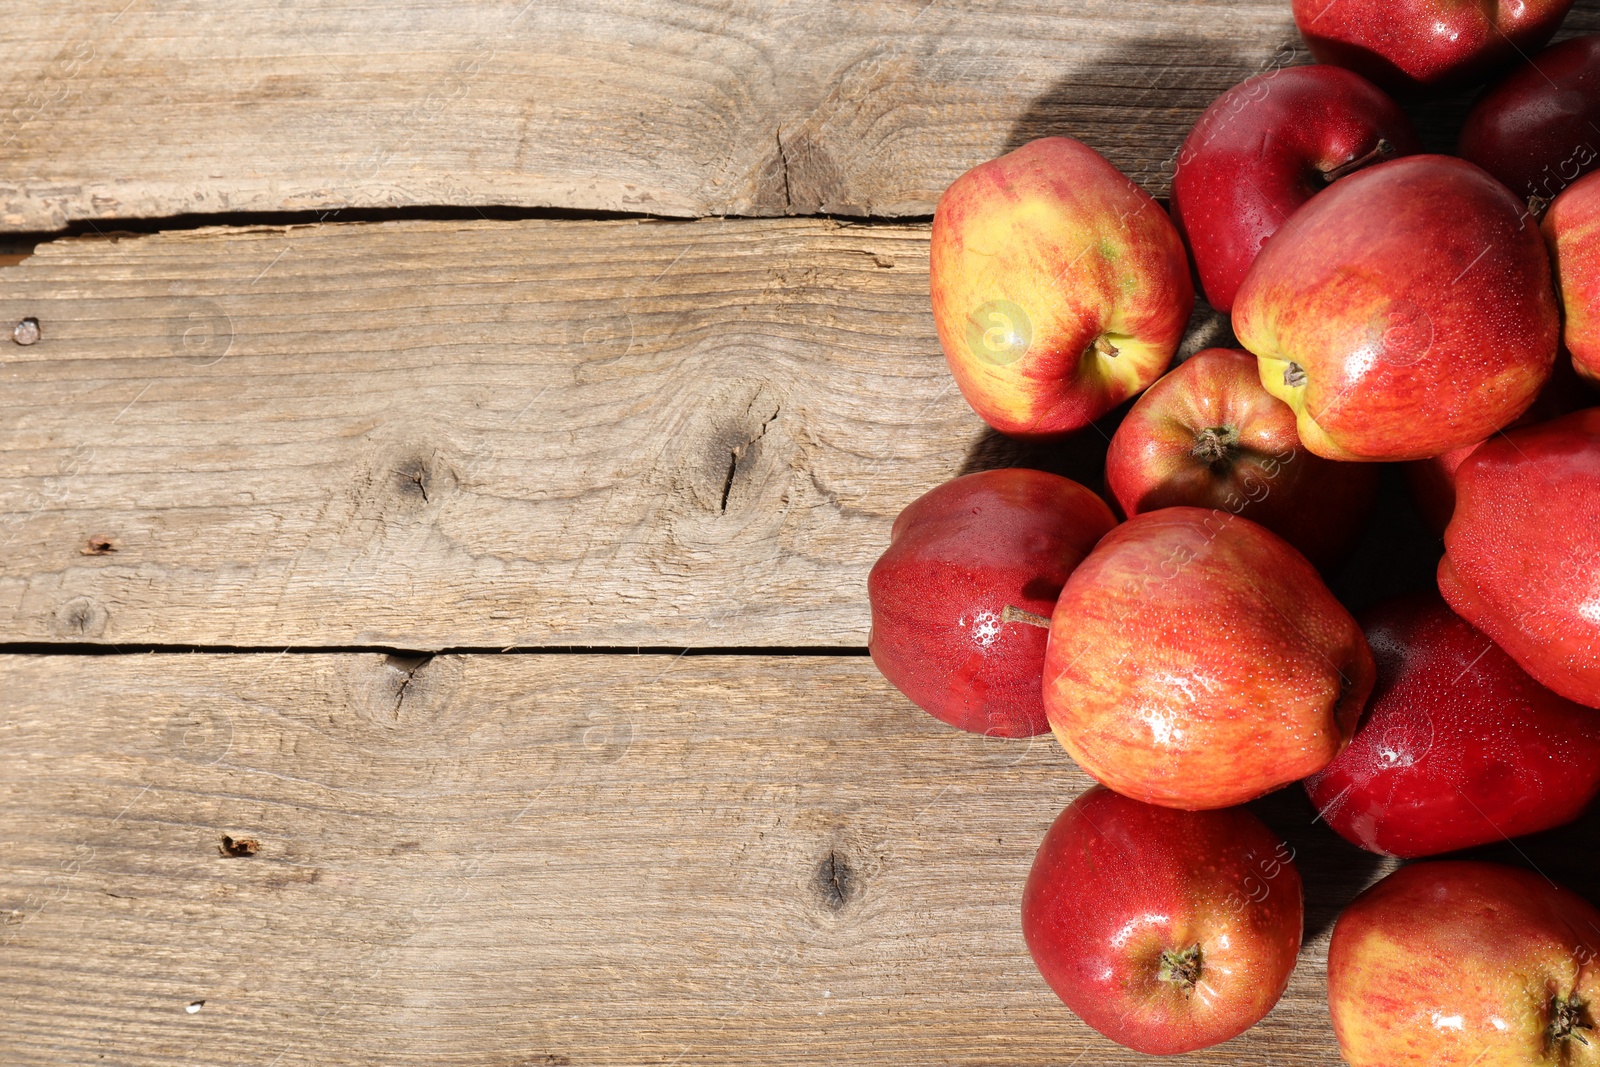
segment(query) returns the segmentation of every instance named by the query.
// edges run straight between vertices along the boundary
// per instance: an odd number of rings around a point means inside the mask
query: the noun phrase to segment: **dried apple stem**
[[[1197,942],[1186,949],[1177,951],[1171,950],[1163,951],[1160,958],[1159,979],[1171,984],[1186,994],[1192,991],[1199,979],[1203,970],[1201,949]]]
[[[1014,607],[1006,604],[1001,614],[1001,623],[1017,622],[1042,628],[1048,629],[1051,624],[1049,618]]]
[[[1394,146],[1387,139],[1380,139],[1374,149],[1362,156],[1351,159],[1342,164],[1331,169],[1322,171],[1323,180],[1330,184],[1373,163],[1392,158],[1396,153]]]
[[[1219,426],[1203,428],[1196,435],[1195,444],[1191,450],[1191,456],[1215,468],[1226,467],[1233,458],[1238,439],[1238,433],[1235,427]]]

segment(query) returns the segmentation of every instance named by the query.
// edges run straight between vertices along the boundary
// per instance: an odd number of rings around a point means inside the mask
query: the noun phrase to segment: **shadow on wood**
[[[1128,136],[1117,146],[1089,143],[1158,199],[1167,196],[1177,152],[1184,136],[1206,106],[1230,86],[1263,71],[1310,60],[1291,23],[1277,49],[1266,56],[1243,54],[1232,41],[1189,35],[1136,40],[1105,55],[1096,63],[1069,73],[1031,103],[1014,122],[1005,145],[1006,152],[1039,137],[1064,135],[1086,140],[1084,130],[1104,124],[1107,110],[1114,112]]]
[[[972,442],[957,473],[963,475],[981,471],[1012,467],[1029,468],[1058,474],[1078,482],[1105,496],[1104,472],[1106,455],[1112,435],[1132,404],[1130,400],[1085,429],[1053,441],[1026,441],[1008,437],[986,426]]]
[[[1317,813],[1299,782],[1250,803],[1248,807],[1291,847],[1303,883],[1305,899],[1305,941],[1310,942],[1329,932],[1340,911],[1365,888],[1399,864],[1395,861],[1366,851],[1345,841],[1317,817]]]
[[[1575,892],[1600,908],[1600,852],[1593,844],[1600,839],[1600,808],[1592,804],[1587,811],[1572,823],[1541,833],[1471,849],[1440,858],[1486,860],[1533,869],[1551,881]]]

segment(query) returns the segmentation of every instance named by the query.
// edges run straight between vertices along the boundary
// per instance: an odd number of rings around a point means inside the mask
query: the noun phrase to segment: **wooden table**
[[[1047,131],[1079,135],[1161,196],[1179,140],[1213,95],[1249,74],[1304,59],[1284,0],[930,0],[316,2],[33,0],[0,20],[0,218],[12,251],[0,276],[0,325],[37,318],[37,344],[5,342],[0,406],[0,725],[0,1061],[9,1064],[418,1064],[476,1066],[742,1063],[1088,1065],[1144,1062],[1082,1026],[1037,978],[1017,929],[1020,887],[1043,829],[1087,780],[1049,738],[1002,744],[948,731],[891,690],[865,657],[865,575],[900,507],[954,473],[1023,462],[1098,480],[1099,430],[1058,449],[1019,448],[986,431],[952,388],[926,305],[927,217],[941,188],[970,165]],[[1255,805],[1297,849],[1308,888],[1308,942],[1288,996],[1258,1029],[1191,1062],[1285,1067],[1338,1062],[1322,999],[1327,932],[1340,905],[1390,867],[1332,837],[1294,789]],[[1437,551],[1389,482],[1383,519],[1335,587],[1354,605],[1425,582]],[[1543,870],[1576,876],[1585,861],[1561,838],[1522,845]],[[1439,145],[1462,100],[1419,109]],[[1226,337],[1226,325],[1201,310],[1189,348]],[[1600,30],[1600,0],[1571,16],[1566,33]]]

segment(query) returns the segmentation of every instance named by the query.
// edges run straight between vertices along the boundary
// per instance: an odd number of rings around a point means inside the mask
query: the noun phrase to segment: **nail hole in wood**
[[[80,552],[85,555],[106,555],[116,552],[119,546],[114,538],[104,535],[97,535],[89,538]]]
[[[218,851],[225,857],[238,858],[246,858],[256,855],[260,849],[260,843],[254,838],[237,838],[227,835],[223,835]]]

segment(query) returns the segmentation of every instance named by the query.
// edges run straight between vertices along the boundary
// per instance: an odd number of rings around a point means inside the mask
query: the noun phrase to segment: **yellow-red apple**
[[[1549,259],[1538,229],[1523,203],[1479,167],[1448,156],[1419,155],[1382,163],[1343,179],[1307,203],[1265,246],[1241,285],[1232,315],[1239,342],[1258,356],[1262,385],[1296,410],[1301,441],[1319,456],[1344,460],[1410,460],[1435,456],[1483,439],[1513,421],[1530,405],[1550,374],[1557,352],[1559,321]]]
[[[1119,793],[1145,802],[1193,810],[1237,805],[1323,769],[1348,742],[1375,679],[1374,659],[1358,624],[1328,590],[1311,564],[1288,543],[1255,522],[1216,510],[1178,506],[1134,516],[1107,535],[1069,577],[1053,611],[1044,665],[1044,703],[1054,734],[1083,769]]]
[[[1016,437],[1051,437],[1085,427],[1158,378],[1175,354],[1195,298],[1184,247],[1171,221],[1150,196],[1089,147],[1066,137],[1037,140],[964,173],[940,198],[933,223],[930,256],[931,294],[936,328],[950,366],[967,401],[996,430]]]
[[[1600,1017],[1600,912],[1580,897],[1532,871],[1495,863],[1438,861],[1404,866],[1357,897],[1336,920],[1328,956],[1328,1002],[1343,1059],[1351,1067],[1594,1067],[1600,1063]]]

